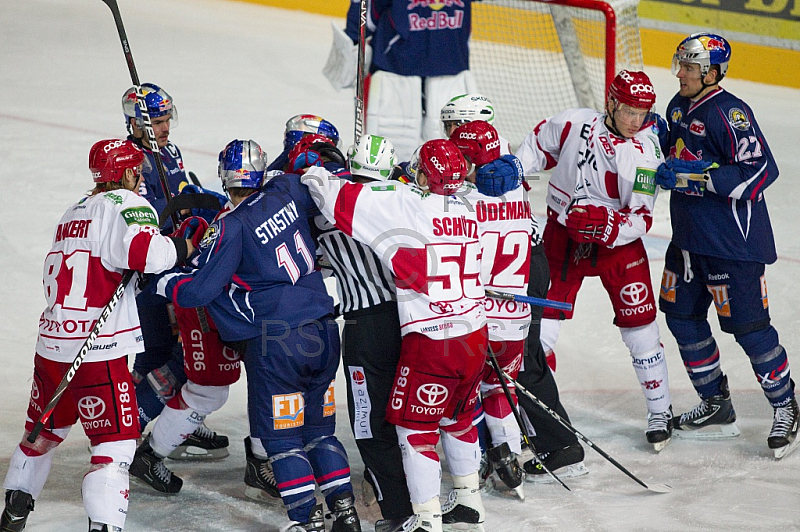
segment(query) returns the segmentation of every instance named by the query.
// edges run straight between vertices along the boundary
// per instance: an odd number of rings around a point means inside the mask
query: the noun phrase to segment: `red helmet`
[[[289,163],[289,171],[292,171],[296,160],[299,156],[309,150],[314,143],[321,142],[332,143],[331,139],[323,135],[312,133],[311,134],[307,134],[298,140],[291,149],[287,155]]]
[[[636,108],[649,109],[655,104],[656,96],[655,90],[651,81],[647,74],[641,71],[634,71],[622,70],[616,76],[609,87],[608,96],[619,102]]]
[[[119,139],[107,139],[95,143],[89,151],[89,167],[95,183],[107,182],[117,182],[121,180],[126,169],[133,169],[139,166],[145,159],[143,151],[131,141]]]
[[[441,195],[450,195],[455,193],[461,186],[468,172],[467,164],[459,148],[449,140],[441,139],[437,139],[426,142],[420,149],[419,160],[419,168],[427,177],[429,190],[433,193]]]
[[[482,166],[500,158],[500,143],[499,136],[495,128],[486,121],[477,120],[463,124],[453,131],[450,139],[471,162],[478,166]]]

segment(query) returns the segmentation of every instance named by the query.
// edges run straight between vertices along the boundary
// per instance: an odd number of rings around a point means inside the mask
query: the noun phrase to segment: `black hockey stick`
[[[668,493],[673,491],[672,487],[666,484],[661,484],[649,485],[645,483],[633,474],[590,440],[552,409],[534,395],[513,379],[503,372],[503,375],[515,386],[517,390],[525,395],[532,401],[544,410],[578,438],[597,452],[621,471],[640,485],[649,490],[656,493]]]
[[[367,8],[367,0],[360,0],[359,13],[359,33],[356,90],[355,120],[354,137],[354,143],[357,144],[363,134],[365,119],[365,97],[364,93],[365,75],[366,49],[366,30]]]
[[[222,207],[218,198],[212,194],[200,193],[182,193],[172,198],[164,209],[159,217],[159,226],[163,225],[168,217],[183,210],[200,209],[216,211],[220,211]]]
[[[148,141],[155,160],[160,182],[167,200],[172,198],[165,169],[160,155],[160,151],[155,136],[146,103],[127,38],[123,23],[116,0],[102,0],[112,11],[115,22],[132,81],[136,92],[137,104],[141,113],[146,135]],[[175,229],[179,228],[178,216],[174,213],[170,216]]]
[[[27,438],[28,442],[34,443],[45,424],[49,421],[60,399],[90,350],[94,344],[99,333],[111,313],[123,295],[126,287],[134,275],[135,270],[126,270],[119,284],[116,288],[110,300],[102,310],[94,326],[78,352],[69,369],[62,379],[49,402],[48,402]]]
[[[524,441],[532,452],[536,460],[540,464],[547,474],[563,486],[566,490],[571,491],[569,487],[545,465],[536,450],[528,434],[525,426],[517,409],[507,385],[506,380],[507,375],[503,372],[498,363],[496,357],[491,348],[488,348],[488,358],[499,380],[505,396],[508,402],[515,419],[520,429]]]

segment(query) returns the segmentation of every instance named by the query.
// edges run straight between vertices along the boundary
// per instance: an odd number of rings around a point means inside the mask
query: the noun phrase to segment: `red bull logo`
[[[465,5],[463,0],[409,0],[409,4],[407,8],[409,10],[415,9],[417,7],[428,7],[435,11],[441,10],[442,8],[454,6],[463,8]]]
[[[705,49],[709,51],[718,50],[725,50],[725,43],[718,39],[711,37],[704,37],[699,38]]]

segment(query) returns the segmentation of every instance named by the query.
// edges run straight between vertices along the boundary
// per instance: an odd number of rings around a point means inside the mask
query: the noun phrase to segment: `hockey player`
[[[351,426],[358,449],[365,466],[365,477],[375,495],[384,520],[375,526],[386,528],[404,522],[413,512],[402,464],[402,456],[394,426],[386,420],[386,412],[400,355],[401,338],[394,280],[390,271],[367,246],[338,229],[320,214],[315,219],[324,260],[330,263],[336,282],[344,322],[342,355],[347,377],[348,404]],[[382,184],[390,178],[397,162],[393,145],[388,139],[366,134],[351,148],[348,157],[352,182]],[[384,183],[387,188],[399,185],[395,184]]]
[[[288,161],[289,152],[301,138],[307,135],[314,134],[321,135],[327,138],[334,146],[339,147],[340,137],[337,128],[330,122],[319,116],[308,114],[300,114],[292,117],[286,123],[284,134],[283,151],[267,166],[267,171],[283,171]]]
[[[505,155],[516,172],[511,176],[517,187],[508,186],[503,195],[496,195],[497,187],[503,184],[482,180],[475,188],[467,184],[466,201],[473,205],[477,213],[482,250],[482,280],[486,289],[521,295],[526,295],[530,270],[531,212],[526,190],[522,186],[522,165],[513,155]],[[505,484],[524,499],[522,485],[525,475],[517,459],[521,453],[520,432],[513,413],[517,403],[514,387],[510,388],[513,404],[509,404],[493,366],[487,362],[484,369],[480,388],[486,425],[491,436],[491,446],[487,452],[488,462]],[[489,348],[494,354],[501,369],[512,378],[516,379],[522,363],[524,345],[530,323],[530,305],[488,298],[484,300],[489,338]],[[500,139],[495,128],[484,120],[466,122],[452,131],[450,139],[460,150],[472,167],[466,179],[471,184],[476,183],[476,169],[500,159]],[[496,172],[495,176],[499,178],[502,172]]]
[[[132,372],[139,408],[140,431],[144,431],[146,425],[160,414],[165,405],[177,392],[186,380],[183,368],[183,354],[180,346],[172,308],[161,298],[144,291],[136,298],[146,349],[136,355]],[[171,194],[176,196],[188,183],[180,150],[169,139],[171,128],[177,126],[178,112],[171,95],[159,86],[151,83],[145,83],[141,86]],[[141,114],[137,104],[135,87],[131,87],[122,95],[122,107],[130,140],[143,150],[150,164],[140,187],[140,195],[154,207],[158,216],[163,212],[170,198],[166,196],[159,177]],[[228,456],[228,437],[218,435],[203,424],[170,456],[176,459],[187,459],[223,458]],[[171,221],[165,224],[164,232],[171,233]]]
[[[471,0],[461,0],[454,2],[405,2],[397,0],[370,0],[368,8],[367,33],[371,38],[372,59],[369,76],[365,83],[368,90],[366,117],[366,132],[392,139],[400,161],[407,161],[422,141],[442,137],[437,118],[442,107],[452,95],[476,92],[477,86],[469,67],[469,51],[468,44],[471,28]],[[359,40],[359,2],[351,2],[347,17],[346,33],[355,44]]]
[[[258,145],[234,140],[223,153],[220,162],[220,174],[228,181],[227,194],[242,200],[235,209],[211,225],[201,243],[197,269],[190,272],[172,272],[160,277],[156,290],[183,308],[206,306],[224,343],[241,345],[248,382],[248,414],[252,438],[258,438],[266,449],[280,494],[292,522],[288,530],[292,532],[323,532],[324,528],[322,505],[317,505],[314,494],[316,478],[334,517],[334,532],[361,532],[360,523],[355,509],[346,452],[334,434],[335,424],[334,382],[339,360],[339,329],[332,317],[333,305],[314,263],[314,244],[307,218],[319,213],[295,174],[273,176],[261,191],[259,185],[264,176]]]
[[[666,360],[658,328],[648,260],[641,238],[650,228],[656,196],[655,171],[663,160],[658,140],[647,119],[655,100],[655,91],[646,73],[623,70],[614,78],[608,92],[605,113],[587,109],[574,109],[562,112],[538,124],[517,151],[527,174],[554,168],[548,187],[548,220],[544,235],[545,249],[550,268],[550,286],[548,298],[573,304],[584,277],[599,276],[611,300],[615,313],[615,322],[628,349],[647,404],[647,439],[658,452],[668,443],[672,432],[672,417]],[[562,319],[571,319],[573,313],[545,308],[540,335],[545,350],[553,351]]]
[[[708,32],[690,35],[679,44],[673,59],[672,71],[679,79],[680,89],[667,108],[667,119],[670,123],[669,160],[658,169],[658,184],[671,190],[670,208],[673,236],[667,252],[660,294],[660,308],[675,339],[691,381],[702,402],[675,419],[675,428],[688,437],[738,436],[727,379],[721,370],[719,352],[708,322],[708,308],[713,302],[722,331],[732,334],[748,356],[757,379],[775,414],[767,445],[779,459],[797,446],[798,408],[786,353],[770,320],[764,265],[774,263],[777,254],[763,191],[779,177],[776,162],[749,106],[719,86],[727,71],[732,49],[723,37]],[[703,180],[679,179],[681,174],[693,174]]]
[[[468,168],[457,147],[447,140],[432,140],[421,146],[418,169],[415,186],[368,185],[343,181],[322,168],[310,168],[302,178],[326,218],[346,234],[370,246],[395,277],[402,338],[400,359],[386,413],[388,421],[396,425],[414,517],[392,529],[420,532],[443,531],[443,521],[448,530],[459,526],[483,531],[484,511],[480,496],[478,474],[480,453],[471,417],[477,398],[477,389],[485,361],[486,335],[478,226],[476,212],[455,194],[462,186]],[[440,435],[455,487],[443,509],[439,502],[441,468],[435,448]]]
[[[580,476],[589,472],[583,464],[584,452],[575,435],[566,429],[525,395],[517,398],[527,421],[531,423],[531,442],[547,468],[562,477]],[[565,419],[569,419],[567,412],[561,403],[557,386],[551,370],[555,372],[555,356],[551,350],[548,355],[540,343],[540,326],[543,307],[531,307],[531,322],[525,343],[524,358],[517,380],[523,386]],[[455,96],[441,110],[442,129],[448,137],[459,125],[482,119],[492,125],[495,118],[494,104],[486,97],[478,93]],[[527,295],[542,298],[546,297],[549,284],[549,269],[537,218],[531,213],[532,234],[531,239],[530,270]],[[480,191],[486,195],[500,196],[520,186],[516,178],[516,163],[512,161],[498,160],[478,168],[476,177],[487,176],[477,183]],[[530,460],[524,464],[529,480],[548,482],[553,480],[536,460]],[[500,135],[500,155],[510,154],[510,144]],[[528,184],[523,181],[522,186],[528,190]]]
[[[129,282],[118,304],[109,315],[91,350],[87,354],[49,420],[33,444],[26,439],[83,344],[127,269],[150,273],[163,271],[184,260],[193,249],[190,241],[160,236],[155,211],[138,193],[142,181],[144,153],[131,142],[117,139],[95,142],[89,153],[89,166],[96,187],[87,196],[69,208],[59,221],[51,249],[45,260],[43,281],[47,306],[40,319],[31,396],[23,438],[11,457],[5,481],[6,505],[0,520],[0,531],[9,532],[22,531],[48,476],[56,448],[65,438],[76,421],[80,422],[92,445],[91,468],[83,479],[81,492],[90,523],[89,530],[121,531],[124,526],[128,503],[128,465],[132,460],[139,431],[136,402],[126,356],[141,348],[142,341],[134,294],[135,282]]]

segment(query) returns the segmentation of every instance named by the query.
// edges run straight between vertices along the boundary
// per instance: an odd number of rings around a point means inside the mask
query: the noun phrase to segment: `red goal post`
[[[643,69],[637,10],[639,0],[483,0],[472,4],[473,19],[470,52],[470,67],[476,78],[480,92],[490,98],[495,106],[497,130],[516,147],[539,120],[568,108],[579,107],[603,108],[607,87],[618,71],[624,68],[638,70]]]

